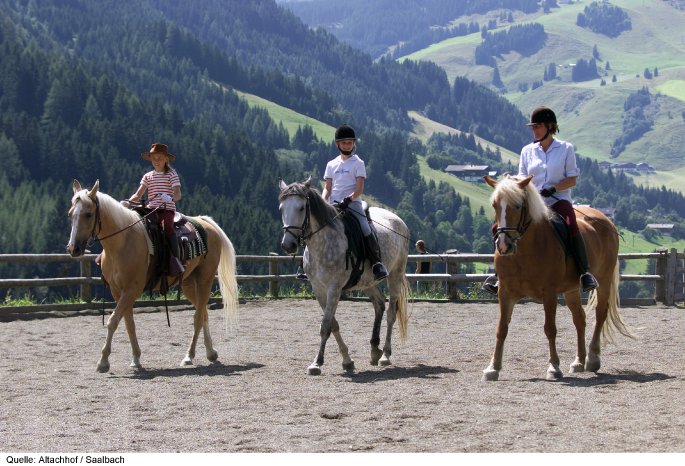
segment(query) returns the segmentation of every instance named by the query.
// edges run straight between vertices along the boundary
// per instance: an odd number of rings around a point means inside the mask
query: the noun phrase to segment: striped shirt
[[[174,169],[170,169],[167,173],[162,172],[158,172],[154,170],[148,172],[141,178],[141,184],[147,188],[148,204],[148,208],[155,208],[165,204],[164,209],[172,211],[175,211],[175,204],[173,201],[173,187],[180,186],[180,181],[177,173]],[[172,197],[172,201],[164,203],[161,198],[163,194],[167,194]]]

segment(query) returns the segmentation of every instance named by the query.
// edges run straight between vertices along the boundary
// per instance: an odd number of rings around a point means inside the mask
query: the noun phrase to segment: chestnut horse
[[[89,190],[83,189],[78,181],[74,180],[70,212],[71,232],[67,250],[74,257],[83,256],[89,243],[98,235],[103,248],[101,263],[103,277],[109,285],[116,304],[107,324],[108,333],[97,368],[97,372],[107,372],[110,366],[109,359],[113,335],[121,319],[124,319],[132,350],[133,359],[130,367],[141,368],[140,360],[141,352],[136,335],[133,314],[133,304],[142,293],[150,276],[151,244],[139,214],[124,207],[110,196],[99,191],[99,181]],[[227,323],[233,321],[237,315],[238,295],[235,252],[232,244],[224,232],[209,216],[193,217],[203,226],[207,234],[207,254],[188,260],[182,282],[182,291],[195,307],[194,332],[186,355],[181,364],[192,365],[199,333],[203,331],[206,354],[209,361],[215,362],[219,355],[214,349],[209,331],[207,306],[211,293],[211,287],[218,269],[220,290],[222,295],[224,316]],[[170,276],[170,284],[177,278]]]
[[[503,348],[514,306],[521,298],[530,297],[543,303],[545,315],[544,330],[549,343],[549,365],[546,378],[553,381],[562,377],[556,345],[557,330],[555,321],[558,293],[562,293],[571,312],[577,335],[577,355],[570,367],[570,372],[598,371],[600,367],[601,336],[610,341],[614,329],[626,336],[633,337],[619,314],[619,293],[618,233],[612,222],[598,210],[586,206],[576,207],[578,225],[586,244],[590,269],[599,282],[599,287],[591,292],[588,299],[588,308],[595,307],[596,322],[587,353],[585,347],[586,315],[581,302],[579,275],[576,265],[557,238],[548,220],[552,212],[545,204],[542,197],[531,183],[532,176],[525,178],[508,177],[498,182],[486,175],[485,180],[494,190],[491,199],[497,226],[494,239],[496,247],[494,263],[499,280],[498,298],[500,310],[495,349],[490,364],[484,371],[483,380],[497,380],[502,366]]]

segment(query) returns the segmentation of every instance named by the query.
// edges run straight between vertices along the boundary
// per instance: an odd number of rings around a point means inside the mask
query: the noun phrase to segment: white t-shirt
[[[355,190],[357,177],[361,177],[366,178],[365,162],[355,154],[344,161],[340,155],[327,163],[323,180],[332,179],[332,188],[329,203],[340,202],[346,197],[351,195]]]

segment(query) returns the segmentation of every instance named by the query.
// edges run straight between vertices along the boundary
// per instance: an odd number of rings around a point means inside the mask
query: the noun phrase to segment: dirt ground
[[[94,372],[106,332],[99,315],[0,322],[0,450],[8,452],[545,452],[685,452],[685,310],[665,307],[621,308],[623,318],[641,338],[635,341],[621,337],[604,348],[600,373],[569,374],[568,367],[574,358],[575,334],[567,308],[558,309],[558,345],[565,377],[556,383],[544,380],[548,357],[541,305],[530,303],[516,306],[504,352],[504,366],[499,382],[481,382],[481,376],[490,359],[498,310],[496,304],[414,303],[410,310],[409,341],[401,342],[396,331],[392,367],[373,367],[368,364],[372,311],[369,302],[342,302],[336,315],[356,366],[355,373],[344,373],[334,339],[329,340],[322,376],[306,376],[306,368],[316,355],[321,311],[314,300],[290,300],[241,302],[239,327],[227,336],[219,310],[210,311],[211,328],[220,363],[208,364],[200,339],[195,366],[179,368],[192,332],[192,310],[172,311],[170,329],[162,312],[137,313],[136,320],[144,370],[129,369],[130,348],[123,322],[115,336],[109,374]]]

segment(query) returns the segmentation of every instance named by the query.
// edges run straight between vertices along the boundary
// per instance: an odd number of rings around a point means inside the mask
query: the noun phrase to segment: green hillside
[[[613,162],[646,162],[656,168],[657,173],[648,180],[639,177],[634,180],[639,184],[664,185],[668,188],[685,192],[683,169],[685,162],[682,152],[685,142],[685,38],[682,29],[685,19],[685,10],[676,9],[667,2],[656,0],[612,0],[611,4],[623,8],[631,18],[632,28],[613,39],[576,26],[576,17],[589,3],[562,4],[545,15],[540,11],[532,15],[514,14],[516,24],[535,22],[543,25],[548,38],[543,49],[528,57],[512,52],[496,59],[505,90],[502,94],[527,115],[536,105],[545,104],[555,109],[560,120],[561,138],[573,142],[582,155],[598,160],[609,160]],[[465,76],[483,84],[491,85],[493,68],[474,64],[474,50],[481,41],[480,33],[467,36],[449,39],[409,55],[405,59],[433,61],[445,69],[450,80],[457,76]],[[646,86],[656,102],[653,128],[638,140],[628,145],[625,151],[614,159],[609,158],[612,141],[621,135],[624,103],[628,95]],[[571,65],[581,59],[590,60],[596,45],[599,55],[598,66],[607,85],[601,86],[600,79],[583,82],[571,82]],[[544,82],[538,89],[521,92],[519,86],[543,80],[544,70],[551,63],[557,64],[557,80]],[[646,68],[650,70],[658,69],[658,76],[648,80],[642,75]],[[481,24],[493,19],[492,15],[476,18]],[[611,69],[604,70],[608,61]],[[616,82],[611,81],[616,74]]]
[[[235,92],[247,102],[250,107],[259,107],[265,109],[274,121],[282,123],[284,127],[292,138],[298,129],[307,125],[311,127],[318,139],[322,141],[330,141],[333,139],[335,128],[317,120],[252,94],[241,92],[236,90]]]

